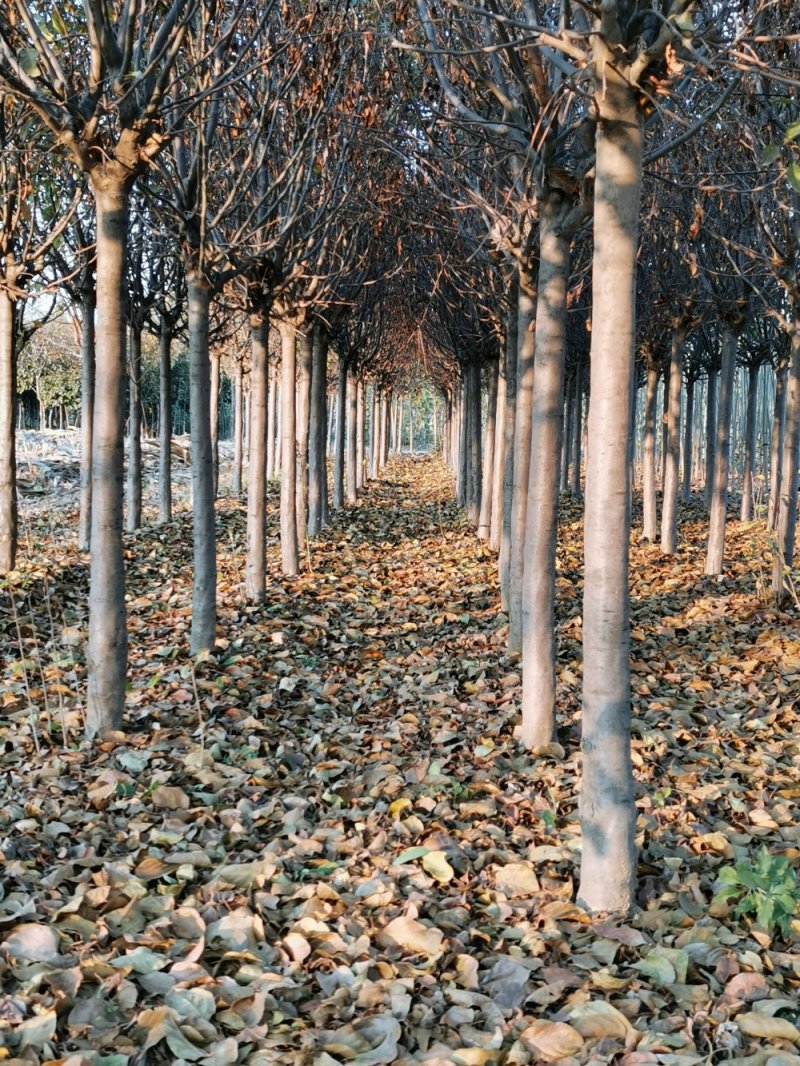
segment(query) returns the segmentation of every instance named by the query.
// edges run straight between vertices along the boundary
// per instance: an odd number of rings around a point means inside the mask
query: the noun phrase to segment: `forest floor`
[[[219,501],[219,648],[197,664],[188,657],[191,517],[181,512],[170,525],[127,536],[131,683],[125,732],[93,748],[81,740],[87,559],[75,550],[74,494],[59,507],[24,506],[23,536],[39,553],[0,585],[0,1062],[120,1066],[143,1063],[486,1066],[540,1062],[681,1066],[723,1061],[768,1066],[800,1065],[800,924],[773,927],[762,900],[772,898],[776,917],[799,899],[794,870],[778,901],[782,856],[800,865],[800,735],[795,704],[800,692],[800,632],[796,607],[778,613],[766,597],[769,546],[759,526],[730,521],[726,580],[703,578],[703,518],[699,508],[682,511],[681,553],[666,561],[655,546],[632,543],[634,754],[638,806],[639,908],[630,919],[592,918],[577,907],[581,570],[580,507],[565,500],[558,563],[560,741],[531,756],[516,741],[520,668],[506,656],[492,554],[478,543],[453,503],[451,482],[437,461],[400,460],[309,549],[304,573],[290,580],[279,575],[274,487],[270,496],[269,591],[263,608],[243,602],[244,507],[230,498]],[[736,863],[751,888],[741,916],[714,897],[720,870]]]

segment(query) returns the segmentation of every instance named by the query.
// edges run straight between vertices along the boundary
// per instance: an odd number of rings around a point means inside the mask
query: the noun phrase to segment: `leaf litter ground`
[[[94,749],[80,740],[84,664],[86,560],[72,549],[74,514],[39,512],[28,531],[32,543],[47,546],[48,562],[24,566],[3,584],[0,619],[3,664],[0,845],[0,1059],[10,1063],[319,1064],[518,1064],[548,1062],[682,1066],[721,1060],[775,1066],[800,1062],[798,939],[774,937],[713,899],[718,869],[765,846],[798,864],[799,748],[795,717],[800,648],[796,611],[779,613],[762,599],[768,551],[758,526],[730,523],[728,576],[721,582],[702,577],[702,515],[688,509],[678,558],[665,561],[653,546],[632,543],[634,733],[640,856],[638,912],[629,920],[590,918],[572,903],[578,858],[581,529],[578,505],[565,500],[558,558],[560,740],[532,757],[516,741],[519,665],[506,657],[492,554],[479,545],[452,502],[450,480],[436,461],[401,460],[308,551],[306,572],[294,580],[279,575],[276,531],[271,527],[268,604],[257,608],[243,603],[244,509],[231,499],[219,502],[219,652],[194,666],[187,655],[190,518],[184,511],[168,527],[147,529],[127,540],[131,642],[130,692],[125,732]]]

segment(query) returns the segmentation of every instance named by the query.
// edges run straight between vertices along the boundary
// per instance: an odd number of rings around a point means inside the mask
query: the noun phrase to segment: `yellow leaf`
[[[584,1046],[584,1040],[580,1033],[573,1027],[565,1023],[542,1020],[538,1020],[524,1030],[520,1035],[520,1039],[536,1053],[536,1057],[548,1062],[553,1062],[575,1054]]]
[[[745,1035],[758,1038],[787,1040],[793,1043],[800,1043],[800,1030],[786,1019],[771,1017],[758,1013],[753,1012],[737,1015],[736,1021],[740,1029]]]
[[[421,859],[421,863],[426,872],[430,874],[435,880],[445,884],[454,878],[454,871],[448,861],[444,852],[439,850],[433,850],[426,853]]]
[[[406,797],[402,797],[393,801],[389,806],[388,811],[391,817],[398,818],[400,814],[407,809],[412,807],[412,801]]]
[[[151,799],[153,806],[164,809],[188,809],[190,805],[190,800],[188,794],[182,789],[176,786],[161,785],[154,789],[151,795]]]
[[[574,1008],[569,1015],[575,1029],[584,1037],[596,1038],[615,1037],[624,1039],[632,1027],[627,1018],[618,1010],[608,1003],[603,1001],[589,1001]]]

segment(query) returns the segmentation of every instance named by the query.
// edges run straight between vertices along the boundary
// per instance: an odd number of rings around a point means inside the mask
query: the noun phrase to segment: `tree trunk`
[[[575,389],[573,398],[574,406],[572,421],[572,443],[571,447],[572,465],[569,488],[572,496],[577,499],[581,494],[581,448],[583,421],[583,389],[584,371],[582,366],[579,362],[575,368]]]
[[[780,487],[782,468],[783,446],[786,422],[786,388],[789,370],[789,359],[781,353],[776,368],[775,392],[771,438],[770,465],[770,493],[767,525],[770,530],[777,530],[780,507]]]
[[[130,344],[128,355],[128,398],[129,402],[128,419],[127,494],[126,530],[133,533],[141,527],[142,507],[142,451],[141,446],[142,424],[141,377],[142,366],[141,357],[141,330],[137,324],[131,323],[129,328]]]
[[[723,323],[721,332],[722,348],[722,362],[720,372],[720,384],[714,452],[715,458],[709,526],[709,534],[704,572],[708,575],[721,575],[723,570],[728,494],[731,425],[734,381],[736,362],[737,334],[729,323]]]
[[[277,466],[276,458],[277,452],[277,408],[279,389],[279,377],[277,367],[269,366],[268,370],[267,427],[266,460],[266,476],[268,481],[275,477]]]
[[[268,341],[269,335],[269,317],[267,304],[262,297],[252,297],[249,316],[250,324],[251,359],[248,455],[247,514],[246,597],[252,603],[264,603],[266,599],[266,535],[267,435],[267,420],[269,365]]]
[[[628,911],[632,905],[636,873],[635,826],[636,815],[630,745],[630,631],[628,572],[630,516],[631,412],[633,402],[636,262],[642,165],[642,127],[635,92],[616,72],[606,46],[600,38],[595,44],[598,75],[604,81],[604,92],[594,95],[600,111],[597,129],[594,207],[593,301],[585,515],[585,576],[583,620],[584,673],[582,731],[583,764],[580,803],[582,850],[578,899],[591,911]]]
[[[346,452],[345,447],[347,400],[347,366],[343,358],[339,357],[335,417],[336,432],[334,445],[333,468],[333,506],[335,510],[340,510],[344,507],[345,493],[345,470]]]
[[[532,405],[534,372],[535,328],[537,298],[532,277],[526,273],[520,280],[518,303],[518,335],[517,380],[513,453],[513,480],[510,541],[509,610],[508,648],[511,653],[519,653],[522,649],[522,607],[525,537],[530,459]]]
[[[693,460],[693,432],[694,412],[695,380],[692,376],[687,382],[686,391],[686,407],[683,437],[682,500],[686,505],[691,501],[691,491]]]
[[[307,326],[299,337],[296,373],[296,413],[297,457],[296,516],[298,552],[303,553],[306,548],[307,534],[309,483],[308,478],[309,448],[310,403],[313,340],[311,327]]]
[[[327,336],[318,325],[314,330],[313,340],[310,403],[308,533],[312,537],[318,536],[326,523],[327,493],[326,444],[327,394]]]
[[[353,506],[357,504],[358,499],[357,480],[358,458],[357,435],[358,411],[358,398],[357,383],[355,371],[351,368],[347,371],[346,390],[346,501],[348,505]]]
[[[663,554],[672,555],[677,551],[677,513],[679,478],[681,398],[683,351],[687,332],[684,326],[673,330],[668,378],[669,384],[666,407],[667,415],[667,435],[665,453],[661,532],[661,550]]]
[[[561,200],[559,196],[540,199],[540,258],[535,337],[535,363],[531,417],[531,438],[521,611],[522,623],[522,717],[521,740],[525,747],[530,748],[550,743],[555,731],[556,663],[555,592],[556,570],[556,550],[562,427],[564,365],[566,335],[566,293],[569,274],[569,238],[561,231],[559,217]]]
[[[745,447],[740,518],[743,522],[751,521],[754,515],[754,484],[756,440],[756,419],[757,407],[759,366],[750,366],[748,370],[747,404],[745,418]]]
[[[297,531],[296,490],[297,462],[296,409],[296,356],[297,338],[295,326],[287,321],[280,325],[281,345],[281,474],[280,519],[281,560],[283,573],[288,576],[295,576],[299,570],[299,547]]]
[[[6,289],[0,289],[0,574],[14,569],[16,559],[18,535],[18,515],[16,473],[16,447],[15,413],[16,391],[15,320],[15,302]]]
[[[777,601],[782,602],[790,588],[789,579],[793,562],[800,479],[800,299],[796,293],[793,302],[793,311],[790,364],[787,382],[785,429],[781,463],[780,506],[777,531],[777,547],[773,564],[773,592]]]
[[[509,307],[508,311],[505,352],[506,370],[506,392],[503,419],[504,452],[503,471],[503,511],[501,521],[501,535],[498,566],[502,608],[506,613],[510,612],[511,535],[514,476],[514,448],[516,413],[518,342],[518,279],[515,273],[509,287]]]
[[[718,369],[709,367],[707,376],[706,439],[704,501],[706,509],[710,509],[713,491],[715,463],[715,445],[717,434],[717,385]]]
[[[241,356],[236,359],[234,366],[233,399],[233,417],[234,453],[232,477],[232,495],[237,498],[242,496],[243,441],[244,414],[243,407],[244,390],[243,385],[243,365]],[[264,451],[266,460],[266,429],[264,435]]]
[[[88,270],[81,293],[81,445],[79,522],[78,531],[78,549],[87,552],[90,547],[91,521],[92,449],[92,432],[95,382],[95,288],[93,275]]]
[[[129,206],[129,194],[125,183],[102,175],[93,180],[97,219],[96,273],[97,277],[96,370],[92,449],[92,486],[90,579],[87,665],[88,680],[86,730],[89,738],[120,728],[124,711],[127,650],[124,559],[122,536],[123,484],[123,437],[122,394],[125,371],[125,349],[123,312]]]
[[[492,464],[492,498],[490,506],[489,544],[493,551],[499,551],[501,539],[504,500],[503,499],[503,478],[505,454],[505,444],[504,423],[506,400],[506,365],[505,352],[501,351],[498,361],[498,375],[497,398],[495,407],[494,444],[493,456],[489,456],[487,447],[487,458]]]
[[[357,381],[357,408],[356,431],[356,488],[357,492],[362,489],[365,481],[365,417],[366,389],[363,376],[359,374]]]
[[[390,413],[392,396],[390,392],[385,392],[382,394],[381,417],[380,450],[380,468],[382,472],[388,463],[390,451]]]
[[[378,401],[378,388],[376,383],[373,383],[371,389],[370,413],[369,426],[368,471],[368,479],[373,480],[377,478],[377,453],[378,455],[377,442],[378,412],[379,408]]]
[[[656,479],[656,462],[655,449],[657,396],[659,372],[657,366],[648,359],[647,369],[644,420],[643,463],[643,522],[642,539],[654,543],[656,539],[658,525],[657,514]]]
[[[466,511],[467,500],[469,452],[468,448],[469,418],[470,406],[466,398],[468,385],[465,371],[462,367],[461,375],[456,387],[454,405],[455,403],[456,433],[454,437],[454,452],[456,483],[456,503]]]
[[[499,361],[494,361],[489,368],[487,407],[487,423],[486,427],[483,462],[483,472],[480,502],[480,511],[477,526],[478,539],[489,540],[492,517],[492,506],[494,497],[493,482],[495,463],[497,413],[499,390]]]
[[[219,353],[210,353],[210,392],[209,396],[210,418],[210,433],[213,477],[213,491],[215,500],[219,493],[219,434],[220,412],[220,391],[221,361]]]
[[[467,385],[465,397],[469,409],[467,413],[468,478],[467,489],[467,514],[472,525],[477,529],[480,516],[482,479],[481,418],[481,380],[480,363],[477,356],[471,354],[467,369]]]
[[[159,334],[159,382],[160,396],[159,419],[159,450],[158,523],[163,524],[170,521],[172,516],[172,484],[171,471],[172,467],[171,444],[172,440],[171,357],[171,329],[166,319],[162,317]]]
[[[211,362],[209,354],[209,315],[211,292],[205,277],[187,264],[190,392],[190,420],[194,562],[190,650],[193,655],[214,647],[216,632],[216,555],[214,449],[212,436],[213,412],[211,406]]]

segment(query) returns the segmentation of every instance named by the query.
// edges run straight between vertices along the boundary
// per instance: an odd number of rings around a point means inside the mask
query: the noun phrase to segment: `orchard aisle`
[[[93,750],[79,740],[85,571],[79,557],[54,536],[51,566],[23,569],[0,613],[3,676],[0,943],[0,1035],[15,1062],[260,1064],[517,1063],[641,1051],[640,1063],[691,1063],[723,1046],[741,1055],[795,1039],[756,1004],[794,995],[797,956],[711,903],[716,872],[737,850],[756,854],[761,843],[794,856],[800,843],[793,689],[800,673],[800,650],[783,618],[758,603],[745,526],[731,545],[739,566],[727,587],[704,580],[699,541],[666,568],[650,546],[634,548],[635,764],[640,786],[640,913],[627,923],[593,921],[571,903],[577,846],[580,553],[578,510],[566,514],[559,558],[561,744],[532,757],[514,741],[520,679],[504,655],[492,560],[451,502],[452,485],[437,461],[396,460],[358,506],[339,515],[298,579],[280,577],[271,488],[268,605],[257,609],[242,605],[243,507],[227,499],[219,503],[221,641],[218,655],[192,667],[187,658],[190,517],[129,538],[131,670],[127,732]]]

